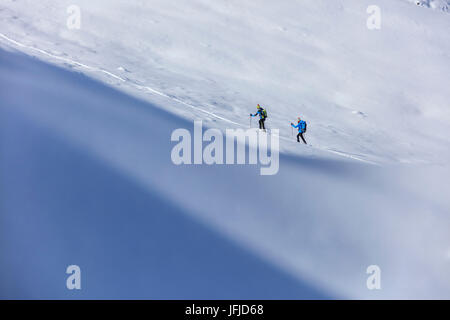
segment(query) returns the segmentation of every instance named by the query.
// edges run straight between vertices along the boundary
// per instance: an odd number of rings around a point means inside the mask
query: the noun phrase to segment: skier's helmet
[[[258,104],[257,103],[257,108],[260,109],[261,109],[261,106]]]

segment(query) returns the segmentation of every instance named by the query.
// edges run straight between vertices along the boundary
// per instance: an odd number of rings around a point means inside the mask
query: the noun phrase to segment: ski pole
[[[249,119],[250,121],[250,129],[251,127],[252,117],[250,115]]]

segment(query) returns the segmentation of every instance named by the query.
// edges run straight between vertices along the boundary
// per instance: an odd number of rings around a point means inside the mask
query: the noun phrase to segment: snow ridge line
[[[19,47],[24,48],[41,53],[54,59],[62,61],[83,68],[92,72],[97,72],[105,74],[119,81],[128,83],[141,90],[146,90],[152,93],[163,97],[206,114],[217,119],[242,127],[246,127],[244,125],[220,116],[196,106],[190,104],[175,97],[172,97],[162,92],[147,86],[142,86],[132,82],[104,69],[90,66],[68,58],[58,56],[44,50],[24,44],[12,39],[0,32],[0,37],[9,42]],[[314,146],[314,148],[318,149],[344,157],[363,162],[374,165],[378,165],[377,163],[354,156],[346,153],[328,149],[328,148]],[[293,142],[289,139],[278,135],[279,138],[286,141]]]
[[[192,105],[174,97],[171,97],[161,92],[150,87],[145,86],[141,86],[131,82],[115,74],[104,69],[90,66],[68,58],[58,56],[44,50],[34,47],[23,44],[19,42],[8,37],[2,33],[0,33],[0,37],[12,43],[17,46],[35,51],[52,58],[66,62],[86,69],[90,71],[95,72],[103,73],[115,79],[120,81],[129,83],[135,87],[139,89],[145,89],[153,93],[174,101],[204,113],[221,120],[237,125],[241,126],[243,125],[231,120],[224,118],[213,113]]]

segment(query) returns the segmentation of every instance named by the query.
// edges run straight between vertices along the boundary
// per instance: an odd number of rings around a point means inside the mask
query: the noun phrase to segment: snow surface
[[[428,8],[437,9],[445,12],[449,12],[450,10],[450,0],[407,0],[419,6],[423,6]]]
[[[1,221],[0,298],[417,298],[450,298],[450,253],[448,179],[450,110],[448,85],[450,41],[449,15],[399,1],[375,1],[382,10],[381,30],[366,29],[368,1],[217,1],[77,1],[82,13],[81,30],[69,30],[66,25],[68,1],[2,1],[0,9],[0,122]],[[170,133],[177,128],[192,128],[192,119],[202,119],[207,126],[223,129],[248,126],[248,116],[258,102],[268,108],[268,127],[281,129],[280,173],[264,178],[256,166],[174,166],[170,160]],[[83,290],[74,293],[65,289],[65,266],[78,263],[86,275]],[[308,147],[294,143],[289,125],[299,114],[308,121]],[[371,291],[366,288],[366,268],[374,263],[382,269],[382,291]]]

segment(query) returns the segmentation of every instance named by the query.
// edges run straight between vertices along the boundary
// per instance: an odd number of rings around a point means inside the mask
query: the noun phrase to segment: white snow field
[[[408,0],[408,1],[420,6],[426,6],[424,7],[440,10],[445,12],[449,12],[450,10],[450,0]]]
[[[205,299],[402,298],[450,298],[450,264],[449,133],[450,15],[444,10],[432,10],[403,1],[319,0],[287,1],[127,1],[111,0],[83,1],[0,1],[0,298],[63,298]],[[261,177],[258,165],[173,165],[171,134],[176,128],[192,128],[195,119],[214,129],[246,128],[258,102],[268,109],[267,127],[280,130],[280,169],[277,175]],[[299,116],[309,122],[306,137],[311,146],[298,145],[288,124]],[[67,291],[65,269],[74,263],[82,269],[82,291]],[[381,290],[368,290],[366,269],[373,264],[381,269]],[[368,5],[377,5],[381,11],[381,29],[367,29]],[[80,30],[67,27],[70,5],[78,5],[81,15]]]

